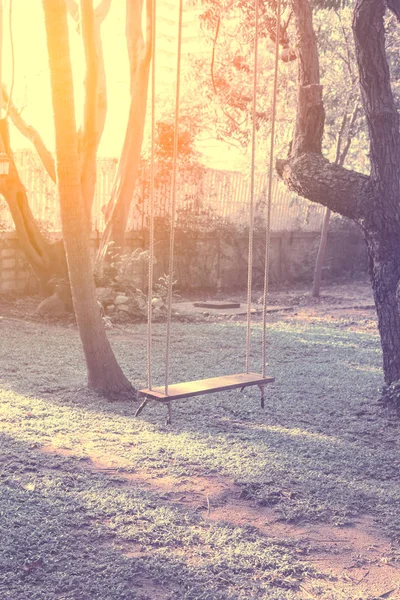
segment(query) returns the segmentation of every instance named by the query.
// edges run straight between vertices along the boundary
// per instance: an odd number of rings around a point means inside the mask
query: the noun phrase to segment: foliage
[[[209,134],[218,139],[246,148],[249,144],[251,139],[253,100],[254,56],[254,8],[252,3],[244,2],[220,2],[216,0],[203,0],[203,13],[199,16],[204,34],[209,42],[209,53],[206,59],[209,65],[204,65],[204,59],[198,59],[196,70],[199,74],[199,82],[204,104],[209,107],[209,120],[205,124]],[[275,33],[275,7],[263,2],[260,6],[259,47],[259,68],[257,89],[256,128],[259,134],[260,152],[264,151],[262,140],[268,137],[271,124],[271,94],[273,83],[274,58],[275,46],[273,40]],[[294,83],[291,79],[291,68],[286,64],[280,71],[280,85],[278,115],[278,138],[281,145],[289,143],[284,128],[289,122],[286,108],[294,91]]]
[[[364,116],[361,106],[361,102],[353,36],[351,26],[353,12],[349,9],[337,10],[318,10],[314,16],[314,24],[317,36],[320,62],[321,82],[324,88],[325,123],[324,136],[324,154],[333,162],[337,162],[348,142],[349,148],[346,157],[346,165],[350,168],[363,172],[369,172],[368,147],[368,138]]]

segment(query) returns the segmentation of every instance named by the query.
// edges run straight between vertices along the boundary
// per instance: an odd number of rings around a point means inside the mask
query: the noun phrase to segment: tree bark
[[[56,161],[62,225],[73,303],[88,370],[88,386],[110,398],[134,390],[124,375],[116,360],[106,335],[95,295],[95,287],[87,238],[84,203],[81,189],[78,144],[75,119],[73,85],[69,46],[66,0],[43,0],[50,69],[50,74],[56,138]]]
[[[95,191],[97,175],[97,151],[104,129],[107,112],[107,89],[102,40],[101,35],[101,26],[110,9],[111,0],[102,0],[94,11],[92,0],[80,0],[80,8],[76,0],[66,0],[69,13],[77,25],[77,30],[81,32],[86,64],[84,114],[83,123],[78,135],[81,164],[81,184],[87,218],[87,227],[91,229],[91,212]]]
[[[298,82],[299,90],[295,134],[288,159],[277,161],[277,171],[289,187],[301,195],[347,217],[351,218],[361,226],[367,245],[369,257],[369,269],[376,307],[383,355],[384,380],[387,385],[398,384],[400,379],[400,198],[400,142],[399,117],[392,94],[389,70],[385,50],[384,14],[386,6],[383,0],[356,0],[353,16],[353,27],[363,106],[366,116],[370,141],[371,173],[369,177],[330,163],[322,157],[320,150],[322,137],[321,120],[322,109],[319,104],[320,81],[317,66],[317,48],[312,29],[312,19],[311,10],[307,0],[291,0],[295,21],[297,46],[296,53],[303,58],[299,61]],[[387,5],[399,17],[399,2],[392,0]],[[400,407],[400,391],[395,400]]]

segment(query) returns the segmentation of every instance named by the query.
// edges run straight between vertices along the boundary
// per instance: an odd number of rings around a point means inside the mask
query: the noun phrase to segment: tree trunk
[[[124,143],[111,195],[106,211],[106,226],[96,258],[96,272],[101,278],[107,260],[109,247],[112,243],[113,253],[123,251],[128,218],[139,169],[147,105],[148,86],[152,41],[152,0],[146,0],[146,41],[143,37],[142,26],[142,14],[143,0],[136,2],[126,0],[126,34],[130,66],[131,102]]]
[[[400,380],[400,299],[399,293],[400,271],[400,228],[396,227],[397,231],[389,233],[378,233],[366,232],[366,236],[369,259],[369,270],[378,318],[378,324],[383,352],[383,362],[385,383],[390,384]]]
[[[325,212],[322,226],[319,246],[315,266],[313,284],[312,292],[312,296],[318,298],[320,294],[320,290],[322,278],[322,274],[323,266],[325,258],[328,236],[331,212],[329,208],[326,208]]]
[[[75,119],[73,85],[68,33],[67,12],[65,0],[43,0],[50,68],[50,72],[56,139],[57,175],[61,212],[62,226],[73,302],[88,369],[88,386],[109,397],[118,397],[121,393],[128,392],[132,393],[133,388],[124,375],[116,360],[106,335],[95,295],[95,289],[88,243],[84,204],[81,187],[77,136]]]
[[[400,19],[400,8],[397,1],[392,0],[386,4],[381,0],[356,0],[353,16],[353,27],[363,107],[366,115],[370,142],[371,173],[369,177],[330,163],[322,157],[319,146],[322,139],[320,99],[317,92],[320,88],[315,37],[312,32],[312,14],[308,0],[291,0],[295,21],[299,73],[298,80],[299,90],[295,134],[289,159],[277,161],[277,171],[289,187],[301,195],[352,219],[361,226],[367,243],[370,265],[369,269],[376,307],[383,355],[384,379],[389,393],[386,397],[400,408],[400,177],[400,141],[399,116],[392,93],[389,69],[385,51],[385,38],[384,15],[387,6]]]

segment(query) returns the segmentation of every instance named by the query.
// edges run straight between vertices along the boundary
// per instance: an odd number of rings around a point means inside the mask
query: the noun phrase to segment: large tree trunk
[[[362,227],[367,244],[370,261],[370,274],[376,306],[383,354],[383,363],[385,383],[400,388],[400,316],[399,293],[400,271],[400,142],[399,119],[390,84],[390,75],[385,50],[384,14],[387,4],[382,0],[357,0],[354,9],[353,27],[363,106],[367,120],[370,142],[371,173],[370,178],[329,162],[321,156],[321,142],[322,138],[321,117],[323,113],[316,44],[312,28],[312,15],[308,0],[291,0],[297,37],[298,73],[298,102],[295,134],[289,159],[277,160],[277,171],[289,187],[301,195],[352,219]],[[387,6],[400,18],[400,1],[390,0]],[[400,406],[400,395],[398,391],[395,402]]]
[[[50,72],[56,139],[57,174],[60,202],[62,226],[73,302],[88,369],[88,386],[109,397],[114,397],[124,392],[132,392],[133,388],[124,375],[116,360],[106,335],[95,295],[95,287],[87,237],[84,202],[81,189],[78,144],[75,119],[73,85],[68,33],[67,12],[65,0],[43,0],[50,68]]]
[[[369,258],[369,269],[378,319],[378,324],[383,352],[383,360],[385,383],[390,385],[400,379],[400,300],[399,293],[400,271],[400,228],[396,227],[399,231],[383,232],[366,232],[367,245]]]

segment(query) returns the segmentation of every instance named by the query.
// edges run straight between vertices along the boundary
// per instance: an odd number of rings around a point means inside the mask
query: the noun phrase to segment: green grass
[[[311,567],[299,560],[299,551],[290,540],[274,541],[252,528],[207,521],[201,512],[127,481],[117,474],[95,471],[88,460],[89,453],[117,458],[125,473],[209,477],[221,476],[241,487],[242,496],[263,506],[273,506],[281,519],[289,521],[323,521],[345,526],[364,513],[374,516],[384,531],[394,539],[400,539],[400,457],[397,421],[391,421],[376,403],[381,380],[379,339],[373,328],[355,332],[347,321],[316,319],[312,322],[278,320],[269,327],[268,370],[277,380],[267,388],[266,411],[259,409],[259,390],[234,391],[181,401],[174,404],[174,426],[166,428],[164,407],[149,405],[138,419],[133,419],[134,405],[107,402],[82,387],[85,375],[77,331],[58,327],[2,322],[0,349],[0,425],[1,437],[0,490],[0,596],[9,599],[164,598],[200,599],[298,598],[298,584]],[[170,382],[182,381],[243,371],[245,329],[242,323],[175,323]],[[145,384],[145,326],[137,326],[133,331],[113,330],[110,337],[121,365],[137,387]],[[155,325],[153,382],[163,382],[164,325]],[[253,337],[254,358],[252,368],[258,371],[260,331],[256,326]],[[43,452],[43,448],[50,445],[74,454],[70,456]]]

